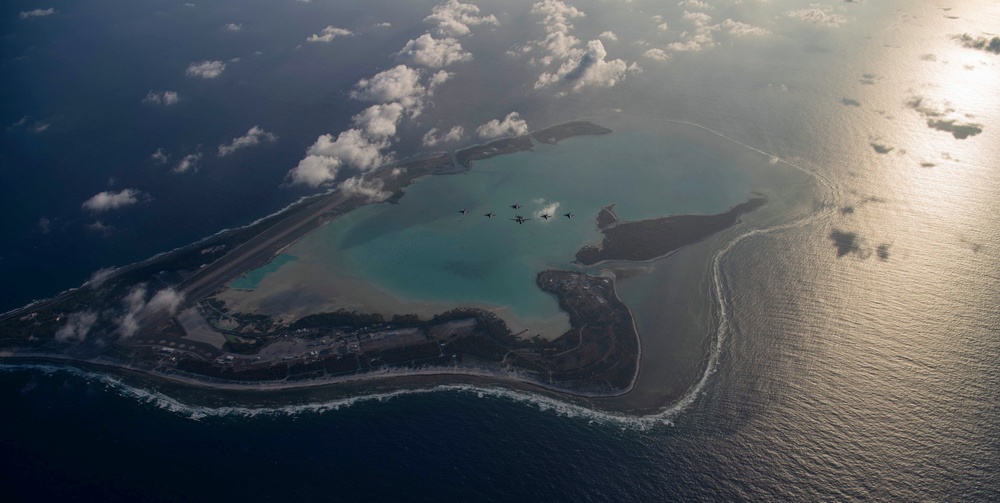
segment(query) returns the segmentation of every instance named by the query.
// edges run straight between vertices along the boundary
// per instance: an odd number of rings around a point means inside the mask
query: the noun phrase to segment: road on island
[[[327,200],[314,202],[315,208],[297,212],[278,222],[247,241],[234,248],[221,258],[204,267],[178,285],[177,290],[184,295],[184,307],[190,307],[203,298],[213,293],[250,269],[260,266],[287,246],[298,240],[323,224],[322,216],[350,199],[351,195],[338,191]]]

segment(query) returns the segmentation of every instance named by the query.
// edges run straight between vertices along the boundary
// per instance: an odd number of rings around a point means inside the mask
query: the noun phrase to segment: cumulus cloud
[[[81,312],[70,314],[67,318],[66,324],[59,328],[54,336],[56,340],[61,342],[76,341],[83,341],[99,317],[96,312],[88,310]]]
[[[163,164],[167,163],[169,159],[168,155],[164,153],[162,148],[158,148],[150,157],[150,160],[157,164]]]
[[[361,128],[365,135],[371,138],[385,139],[396,135],[396,129],[402,117],[404,109],[400,103],[390,103],[374,105],[366,109],[352,118],[355,124]]]
[[[834,7],[828,5],[816,4],[812,4],[807,8],[790,10],[785,13],[787,17],[819,25],[831,27],[837,27],[847,22],[847,18],[843,15],[834,12]]]
[[[273,142],[277,140],[277,136],[271,133],[267,132],[255,125],[244,135],[233,139],[231,143],[227,145],[219,145],[218,150],[218,154],[220,157],[228,155],[239,149],[245,148],[257,145],[263,142]]]
[[[627,70],[640,70],[635,63],[630,65],[623,59],[606,60],[607,52],[601,40],[592,40],[583,48],[579,47],[581,41],[570,33],[573,28],[570,20],[585,17],[584,12],[559,0],[543,0],[532,5],[531,14],[543,17],[539,24],[544,26],[546,33],[545,38],[530,43],[526,50],[536,47],[544,51],[545,55],[537,59],[532,59],[532,63],[546,66],[562,61],[556,70],[543,72],[534,84],[535,90],[562,82],[575,92],[588,85],[613,86],[624,77]],[[604,32],[602,36],[617,38],[612,32]]]
[[[342,162],[336,157],[317,155],[307,155],[288,174],[288,180],[291,185],[304,185],[312,187],[316,187],[330,183],[335,179],[342,164]]]
[[[740,37],[747,36],[758,36],[767,35],[771,33],[770,31],[764,28],[750,25],[748,24],[730,19],[726,19],[721,25],[726,31],[732,35]]]
[[[149,197],[144,192],[129,187],[118,192],[106,191],[96,194],[82,204],[83,208],[93,212],[102,212],[117,209],[136,204]]]
[[[540,219],[544,222],[546,221],[540,217],[544,214],[551,216],[555,216],[560,206],[560,202],[549,202],[542,198],[540,198],[533,201],[538,207],[536,211],[533,214],[533,218]]]
[[[142,101],[143,103],[158,104],[162,104],[168,106],[176,104],[180,100],[178,93],[175,91],[165,91],[161,93],[157,93],[153,91],[149,91]]]
[[[700,51],[702,49],[714,46],[714,41],[713,32],[718,31],[721,27],[717,24],[711,24],[712,17],[707,14],[702,12],[696,12],[684,11],[683,18],[693,25],[695,30],[682,32],[679,40],[668,45],[667,48],[673,51],[678,52]]]
[[[183,301],[184,295],[171,288],[167,288],[159,291],[149,300],[145,307],[148,310],[156,312],[166,312],[172,315],[176,313]]]
[[[100,219],[94,222],[85,226],[86,229],[92,232],[95,232],[104,236],[109,236],[115,231],[115,227],[110,225],[104,224]]]
[[[323,29],[320,33],[311,35],[306,40],[314,43],[321,42],[326,43],[330,42],[335,38],[339,36],[349,36],[353,35],[353,32],[349,30],[335,27],[331,25]]]
[[[599,39],[600,38],[607,41],[617,41],[619,40],[617,35],[612,31],[604,31],[599,35]]]
[[[186,71],[186,75],[191,77],[212,78],[218,77],[225,69],[226,65],[224,62],[216,60],[212,61],[191,62]]]
[[[436,68],[447,66],[452,64],[471,61],[473,57],[471,53],[464,51],[458,40],[451,37],[436,40],[429,32],[415,39],[409,40],[402,50],[395,55],[398,59],[422,66]]]
[[[447,132],[439,135],[439,131],[438,128],[432,128],[426,132],[422,139],[422,144],[427,147],[433,147],[439,144],[446,143],[452,143],[461,140],[464,135],[464,128],[461,126],[455,126]]]
[[[141,329],[141,322],[145,316],[163,314],[174,315],[183,303],[184,295],[171,288],[166,288],[156,292],[147,303],[146,299],[148,292],[146,286],[141,285],[133,288],[122,300],[126,313],[118,319],[119,326],[118,330],[121,337],[126,338],[131,337]]]
[[[241,24],[232,23],[228,23],[222,27],[224,30],[232,32],[237,32],[241,30],[242,28]]]
[[[419,70],[412,69],[405,65],[401,64],[393,68],[379,73],[369,79],[362,79],[355,85],[355,90],[351,92],[351,97],[355,99],[382,103],[393,102],[398,102],[414,114],[419,113],[420,105],[426,90],[420,82],[421,75]]]
[[[647,50],[644,54],[645,57],[659,61],[664,61],[670,58],[670,55],[663,50],[658,48],[654,48]]]
[[[476,133],[482,138],[488,139],[497,138],[503,136],[519,136],[528,133],[529,129],[527,123],[520,117],[518,112],[511,112],[502,120],[494,119],[480,126],[476,129]]]
[[[974,37],[967,33],[960,35],[954,35],[952,38],[967,48],[982,50],[996,54],[1000,54],[1000,37],[996,36],[991,38],[983,37]]]
[[[623,59],[606,60],[607,53],[600,39],[588,42],[586,50],[580,55],[579,59],[567,61],[554,72],[546,72],[540,75],[534,86],[536,89],[561,82],[569,84],[574,91],[579,90],[587,86],[609,87],[613,86],[624,77],[627,71],[639,71],[638,65],[628,65]]]
[[[36,9],[28,11],[20,11],[19,15],[20,19],[26,19],[49,16],[55,14],[57,11],[53,8],[49,8],[47,9]]]
[[[201,153],[194,153],[186,156],[171,169],[175,173],[184,173],[191,170],[197,170],[199,161],[200,162],[202,155]]]
[[[683,0],[678,3],[678,6],[687,7],[692,7],[696,8],[709,9],[713,7],[705,2],[700,0]]]
[[[390,157],[382,152],[390,146],[386,138],[373,138],[366,135],[359,129],[353,128],[339,134],[335,140],[331,134],[321,135],[307,151],[307,155],[287,174],[290,185],[303,185],[314,187],[328,184],[335,180],[339,171],[345,164],[364,171],[370,170],[387,162]],[[369,115],[380,121],[385,120],[385,114],[393,112],[383,109]],[[356,122],[359,116],[365,117],[370,116],[364,112],[355,117]],[[395,124],[391,129],[395,131]],[[384,123],[381,127],[387,127]]]
[[[367,138],[360,130],[353,128],[339,134],[335,141],[330,134],[321,135],[309,149],[306,154],[338,158],[347,164],[362,170],[370,170],[384,163],[386,159],[381,152],[389,146],[389,141]]]
[[[454,76],[454,74],[443,70],[440,70],[434,74],[429,78],[428,89],[428,94],[431,95],[437,87],[444,83],[452,77]]]
[[[492,15],[480,16],[480,8],[472,4],[462,3],[457,0],[450,0],[434,7],[431,14],[423,20],[436,26],[436,32],[441,35],[463,36],[471,33],[470,26],[489,25],[498,25],[499,23],[496,17]]]
[[[341,191],[348,194],[360,195],[366,197],[369,201],[376,202],[384,201],[390,197],[391,193],[383,191],[383,181],[379,179],[368,180],[361,176],[356,176],[347,179],[342,182],[340,186]]]
[[[113,276],[115,272],[114,268],[109,267],[99,269],[91,274],[90,278],[87,283],[92,287],[97,288],[104,284],[105,282]]]
[[[939,106],[920,96],[916,96],[907,101],[906,105],[921,114],[924,118],[928,127],[937,130],[951,133],[955,139],[963,139],[980,134],[983,130],[983,126],[977,123],[965,122],[956,117],[947,117],[954,114],[955,110],[946,103]]]
[[[549,53],[538,60],[542,65],[550,65],[556,60],[561,60],[570,58],[579,57],[582,50],[576,47],[580,43],[579,39],[569,33],[573,27],[569,20],[586,16],[583,12],[558,0],[544,0],[533,5],[530,13],[544,17],[540,22],[544,27],[547,34],[545,38],[532,43]]]

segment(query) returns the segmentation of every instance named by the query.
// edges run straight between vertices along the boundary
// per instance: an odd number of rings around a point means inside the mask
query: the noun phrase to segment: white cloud
[[[50,128],[51,124],[43,121],[36,121],[34,125],[30,128],[32,133],[41,133],[45,131]]]
[[[163,152],[163,148],[159,148],[150,156],[150,160],[158,164],[164,164],[169,161],[169,156]]]
[[[754,26],[741,22],[735,21],[731,19],[727,19],[720,25],[732,35],[741,37],[744,36],[760,36],[770,34],[771,32],[765,28]]]
[[[488,139],[497,138],[503,136],[519,136],[528,133],[529,129],[527,123],[520,117],[518,112],[511,112],[502,121],[494,119],[478,127],[475,132],[481,137]]]
[[[380,22],[375,25],[375,27],[386,28],[393,26],[388,22]]]
[[[144,192],[129,187],[118,192],[106,191],[96,194],[82,204],[82,208],[95,212],[102,212],[133,205],[148,197]]]
[[[232,32],[237,32],[241,30],[242,28],[241,24],[232,23],[228,23],[221,28],[225,30]]]
[[[98,220],[94,222],[85,226],[89,230],[100,234],[104,236],[109,236],[114,232],[115,228],[114,226],[104,224],[102,221]]]
[[[579,56],[582,51],[574,48],[580,43],[579,39],[569,34],[572,28],[571,19],[586,16],[583,12],[558,0],[546,0],[533,4],[531,14],[542,15],[544,19],[539,23],[544,26],[547,34],[543,40],[534,42],[534,45],[538,46],[547,51],[548,55],[539,61],[544,65],[548,65],[557,59],[565,59]]]
[[[143,103],[162,104],[168,106],[176,104],[180,99],[178,93],[175,91],[165,91],[161,93],[157,93],[153,91],[149,91],[142,101]]]
[[[212,78],[216,78],[225,70],[226,64],[219,60],[211,61],[206,60],[201,62],[192,62],[186,70],[186,75],[191,77]]]
[[[638,65],[629,66],[623,59],[606,60],[607,53],[601,40],[593,40],[587,43],[587,48],[577,60],[566,61],[556,72],[542,74],[534,85],[536,89],[561,82],[569,84],[573,90],[577,91],[587,86],[612,87],[624,77],[628,70],[639,71]]]
[[[363,79],[358,82],[355,90],[351,92],[351,97],[359,100],[383,103],[398,101],[414,115],[419,113],[421,102],[426,90],[420,83],[421,74],[419,70],[412,69],[405,65],[401,64],[393,68],[379,73],[369,79]]]
[[[321,135],[307,151],[307,156],[322,156],[335,158],[344,163],[362,170],[370,170],[384,163],[387,159],[381,152],[389,147],[389,142],[385,140],[371,139],[367,137],[358,129],[353,128],[340,133],[335,140],[330,134]]]
[[[434,74],[429,78],[428,89],[428,94],[432,95],[436,88],[441,85],[454,76],[454,73],[451,73],[444,70],[440,70]]]
[[[122,300],[127,312],[118,320],[119,326],[118,331],[121,337],[127,338],[132,336],[141,329],[140,321],[144,316],[165,313],[171,316],[175,314],[183,302],[184,295],[171,288],[165,288],[155,293],[147,304],[146,300],[147,290],[145,286],[141,285],[133,288]]]
[[[145,307],[148,310],[154,312],[166,312],[171,315],[175,314],[183,301],[184,295],[171,288],[167,288],[159,291],[149,300]]]
[[[670,55],[663,50],[658,48],[653,48],[648,50],[644,54],[644,56],[658,61],[664,61],[670,58]]]
[[[366,197],[369,201],[376,202],[383,201],[391,196],[391,193],[382,190],[383,186],[383,181],[377,178],[372,180],[366,180],[364,177],[358,176],[346,179],[340,184],[340,190],[348,194],[354,194]]]
[[[464,128],[461,126],[455,126],[446,133],[440,136],[438,128],[432,128],[426,132],[422,139],[422,144],[427,147],[433,147],[442,143],[452,143],[461,140],[464,135]]]
[[[90,278],[87,283],[89,285],[95,288],[99,287],[112,277],[116,270],[115,268],[110,267],[99,269],[91,274]]]
[[[472,61],[473,57],[471,53],[464,51],[457,39],[450,37],[436,40],[429,32],[415,39],[409,40],[402,50],[396,54],[397,58],[418,65],[427,67],[438,68],[457,63]]]
[[[831,27],[837,27],[847,22],[847,18],[840,14],[833,12],[834,8],[832,6],[819,4],[812,4],[807,8],[790,10],[785,13],[787,17],[796,19],[815,24]]]
[[[663,31],[667,31],[669,30],[669,26],[668,23],[665,22],[660,24],[657,27],[658,30]]]
[[[218,150],[219,157],[228,155],[239,149],[257,145],[263,142],[273,142],[277,140],[277,136],[271,133],[267,132],[255,125],[244,135],[233,139],[231,143],[227,145],[219,145]]]
[[[172,170],[174,173],[183,173],[192,170],[197,170],[198,164],[202,156],[202,153],[195,153],[185,156]]]
[[[75,340],[83,341],[98,318],[97,312],[89,311],[73,313],[68,316],[66,324],[59,328],[54,336],[57,341],[64,342]]]
[[[690,32],[686,31],[682,32],[679,40],[668,45],[667,48],[675,52],[696,51],[714,46],[715,42],[712,32],[720,30],[719,24],[714,25],[710,24],[712,17],[705,13],[685,11],[682,17],[694,26],[694,31]]]
[[[395,135],[397,126],[401,120],[404,109],[402,105],[398,103],[382,104],[374,105],[366,109],[352,118],[355,124],[360,127],[367,137],[374,138],[383,139],[391,137]]]
[[[708,9],[712,8],[712,6],[705,2],[700,0],[683,0],[678,3],[678,6],[699,8]]]
[[[308,155],[300,161],[296,167],[289,171],[288,176],[290,185],[306,185],[312,187],[317,187],[333,181],[336,177],[342,163],[338,158],[329,156],[315,155]]]
[[[20,11],[19,19],[28,19],[32,18],[49,16],[55,14],[57,11],[53,8],[49,8],[47,9],[36,9],[29,11]]]
[[[436,25],[436,32],[441,35],[465,36],[471,33],[470,26],[489,25],[499,25],[498,20],[494,15],[479,16],[480,8],[472,4],[461,3],[457,0],[450,0],[434,7],[431,14],[426,17],[423,21]]]
[[[331,41],[338,36],[350,36],[354,34],[349,30],[335,27],[331,25],[325,28],[318,34],[314,34],[308,37],[306,40],[313,43],[322,42],[326,43]]]
[[[617,41],[619,40],[617,35],[612,31],[603,31],[599,36],[599,38],[609,41]]]
[[[540,207],[533,213],[533,218],[541,220],[544,222],[546,221],[540,218],[543,214],[551,216],[555,216],[560,206],[560,202],[548,202],[544,199],[541,198],[534,200],[534,203]]]

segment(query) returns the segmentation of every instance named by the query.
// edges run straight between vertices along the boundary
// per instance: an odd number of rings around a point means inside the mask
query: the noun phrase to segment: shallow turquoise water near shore
[[[267,275],[276,271],[286,264],[296,261],[298,258],[291,254],[283,253],[273,258],[269,263],[261,267],[248,272],[230,283],[230,287],[236,289],[251,290],[257,288],[261,280]]]

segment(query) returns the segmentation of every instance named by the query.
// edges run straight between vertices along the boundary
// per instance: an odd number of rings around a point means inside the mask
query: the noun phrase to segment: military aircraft
[[[468,210],[464,208],[458,211],[463,214],[463,215],[468,213]]]
[[[552,217],[551,215],[547,214],[544,214],[540,215],[540,217],[547,221],[548,219]]]
[[[510,220],[516,221],[518,224],[522,224],[526,221],[530,220],[530,218],[525,218],[519,215],[518,215],[514,218]]]
[[[484,216],[490,219],[491,219],[496,215],[492,212],[490,212],[485,214],[484,215]]]
[[[563,215],[569,219],[573,218],[574,215],[571,213],[567,213]]]
[[[517,210],[517,209],[521,208],[521,205],[516,203],[510,206],[513,209]]]

